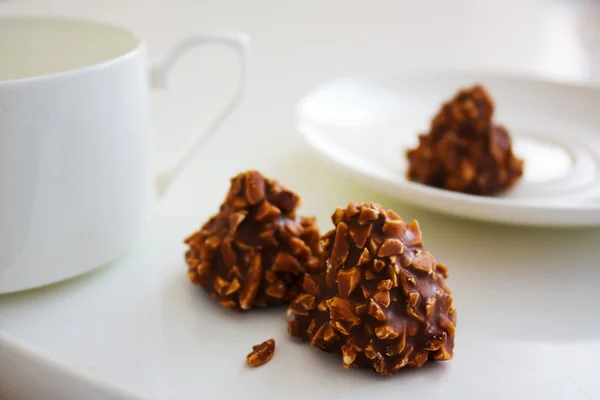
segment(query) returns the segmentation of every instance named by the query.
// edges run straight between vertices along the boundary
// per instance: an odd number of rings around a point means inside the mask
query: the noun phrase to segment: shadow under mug
[[[174,47],[161,61],[149,68],[145,43],[129,30],[97,22],[59,18],[8,17],[0,20],[0,293],[18,291],[59,281],[84,273],[115,259],[133,245],[145,228],[157,199],[187,163],[203,140],[213,133],[240,103],[245,84],[245,67],[249,41],[245,33],[210,33],[187,38]],[[164,87],[171,66],[190,49],[209,43],[229,46],[238,54],[241,65],[239,85],[232,99],[222,112],[199,132],[191,147],[173,168],[157,177],[152,169],[149,87]]]

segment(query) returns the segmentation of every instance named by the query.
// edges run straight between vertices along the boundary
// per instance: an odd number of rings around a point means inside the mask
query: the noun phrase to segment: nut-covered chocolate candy
[[[306,271],[316,271],[320,264],[319,231],[314,218],[296,218],[296,209],[300,201],[299,197],[276,181],[265,178],[258,171],[249,171],[232,178],[230,190],[218,213],[209,219],[200,230],[184,240],[190,247],[185,256],[188,267],[188,276],[193,283],[201,285],[211,297],[225,307],[244,310],[289,302],[295,298],[301,289],[303,276]]]
[[[428,360],[450,360],[453,356],[456,315],[450,290],[446,286],[447,268],[424,249],[419,227],[416,221],[407,224],[393,210],[386,211],[376,204],[350,204],[344,209],[338,208],[332,217],[335,228],[323,236],[322,243],[326,258],[325,266],[319,273],[304,275],[303,292],[289,306],[288,313],[292,318],[288,323],[288,331],[292,336],[309,340],[312,345],[329,352],[341,353],[344,367],[371,367],[383,375],[392,375],[404,366],[420,367]]]
[[[512,152],[510,136],[504,127],[493,123],[494,104],[486,91],[481,85],[476,85],[471,88],[462,90],[450,101],[444,104],[432,121],[430,132],[419,136],[419,146],[407,152],[409,167],[407,175],[408,179],[428,185],[471,194],[484,195],[492,195],[511,187],[520,179],[523,173],[523,161],[515,157]]]

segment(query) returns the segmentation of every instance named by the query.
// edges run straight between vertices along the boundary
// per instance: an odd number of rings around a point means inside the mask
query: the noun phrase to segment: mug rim
[[[114,23],[93,19],[67,16],[53,15],[48,16],[44,15],[4,15],[0,17],[0,24],[5,21],[42,22],[71,23],[75,23],[94,26],[99,28],[108,29],[119,31],[130,36],[135,41],[135,46],[129,50],[119,55],[90,65],[86,65],[65,70],[32,76],[29,76],[4,80],[0,79],[0,87],[16,84],[45,81],[60,78],[65,78],[79,75],[103,69],[135,57],[145,48],[146,44],[144,39],[132,30]]]

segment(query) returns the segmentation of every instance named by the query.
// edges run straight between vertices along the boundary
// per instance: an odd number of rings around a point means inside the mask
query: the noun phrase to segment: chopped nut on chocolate
[[[492,122],[494,106],[491,98],[482,85],[476,85],[470,88],[461,90],[451,101],[444,104],[431,123],[430,132],[419,136],[419,146],[407,152],[409,167],[407,175],[408,179],[428,185],[460,192],[479,195],[493,195],[509,188],[516,184],[523,174],[523,161],[513,155],[509,133],[505,128]]]
[[[315,271],[321,264],[321,253],[319,243],[319,233],[315,218],[297,218],[295,212],[300,200],[297,195],[273,180],[265,178],[257,171],[248,171],[231,179],[231,188],[218,213],[212,217],[200,229],[184,241],[190,246],[185,256],[188,267],[188,277],[194,284],[201,285],[211,297],[224,307],[243,310],[290,302],[299,294],[306,271]]]
[[[274,339],[270,339],[260,344],[253,346],[251,353],[247,355],[246,360],[248,364],[252,367],[260,366],[270,361],[274,355],[275,347],[275,343]]]
[[[456,313],[452,305],[452,295],[445,283],[448,269],[424,249],[419,226],[416,221],[407,223],[391,210],[386,212],[377,204],[350,204],[346,209],[338,208],[332,217],[335,227],[322,238],[326,260],[320,271],[307,274],[303,282],[304,291],[290,305],[288,311],[291,317],[287,330],[292,336],[307,340],[313,345],[325,351],[341,354],[344,367],[368,367],[383,375],[392,375],[403,367],[420,367],[428,360],[450,360],[453,356]],[[364,238],[359,232],[369,232]]]

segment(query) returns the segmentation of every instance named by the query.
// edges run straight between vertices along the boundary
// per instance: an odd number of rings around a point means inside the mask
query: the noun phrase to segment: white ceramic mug
[[[16,291],[56,282],[94,269],[124,254],[140,236],[152,212],[157,197],[186,163],[193,151],[237,106],[243,93],[248,39],[244,33],[201,34],[184,40],[153,67],[149,67],[145,43],[128,30],[95,22],[57,18],[11,17],[0,19],[0,293]],[[214,121],[199,132],[195,144],[176,166],[157,181],[151,157],[149,87],[164,86],[168,70],[178,58],[192,48],[206,43],[219,43],[232,47],[239,55],[242,73],[239,87],[232,101]]]

